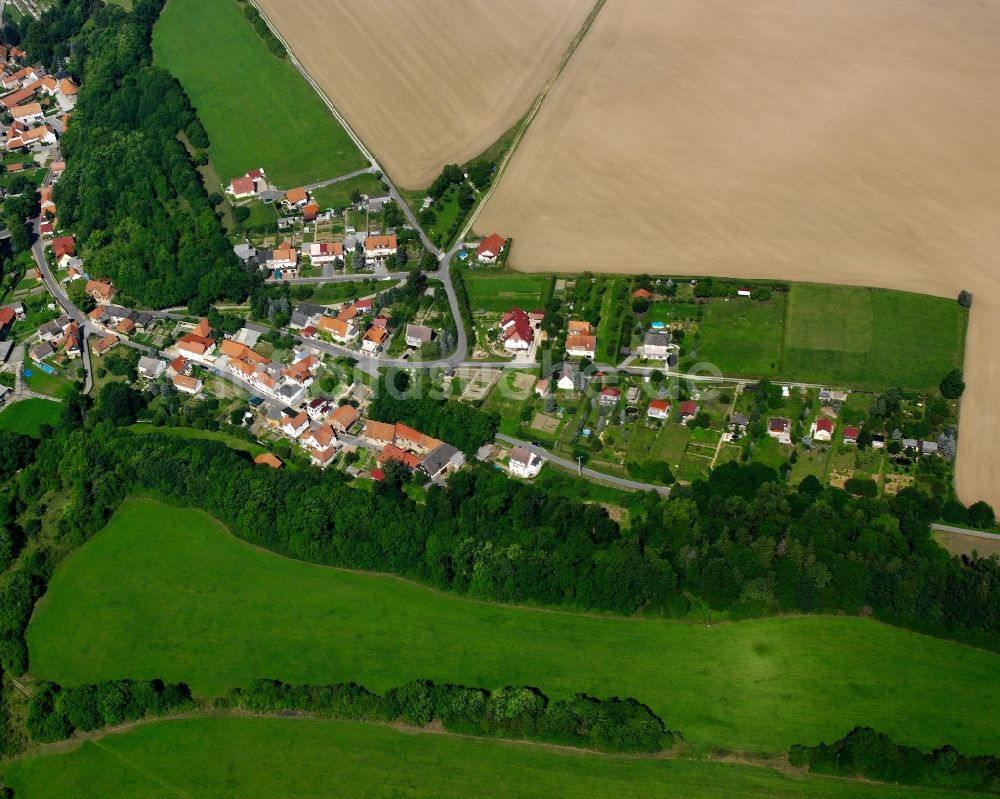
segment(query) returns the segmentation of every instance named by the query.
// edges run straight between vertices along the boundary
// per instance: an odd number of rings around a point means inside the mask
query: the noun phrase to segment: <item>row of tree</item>
[[[467,735],[529,739],[616,752],[658,752],[680,740],[680,734],[666,730],[662,720],[647,707],[633,699],[599,699],[579,693],[570,699],[554,702],[535,688],[509,686],[494,690],[417,680],[392,689],[380,696],[354,683],[323,685],[291,685],[275,680],[257,680],[244,689],[234,689],[215,705],[236,708],[255,713],[294,711],[315,713],[322,716],[356,720],[400,721],[422,727],[438,719],[447,730]]]
[[[86,731],[177,711],[193,705],[190,689],[183,683],[165,683],[160,680],[135,680],[123,679],[65,688],[50,682],[40,684],[29,704],[26,726],[31,738],[39,742],[50,742],[66,739],[76,730]]]
[[[1000,792],[1000,758],[993,756],[966,756],[950,745],[928,752],[896,743],[889,736],[867,727],[856,727],[843,738],[831,744],[821,743],[815,746],[795,745],[790,752],[791,764],[800,767],[807,767],[813,772],[843,776],[861,777],[888,782],[977,791],[996,794]]]

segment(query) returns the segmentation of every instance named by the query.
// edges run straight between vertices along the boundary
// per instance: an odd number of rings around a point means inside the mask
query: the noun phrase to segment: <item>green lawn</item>
[[[182,427],[159,427],[144,423],[138,423],[129,427],[133,432],[164,435],[189,439],[200,439],[220,441],[232,449],[247,452],[253,456],[258,455],[269,450],[255,442],[251,442],[225,432]]]
[[[528,312],[538,309],[544,292],[551,278],[544,275],[529,275],[505,272],[472,269],[462,273],[472,310],[481,310],[491,312],[503,312],[515,307],[519,307]]]
[[[297,683],[355,680],[377,691],[417,677],[487,686],[530,683],[556,698],[580,691],[598,695],[634,696],[646,702],[694,746],[783,751],[793,742],[835,739],[858,723],[877,727],[902,742],[930,748],[948,742],[972,753],[1000,751],[1000,691],[996,655],[858,618],[780,618],[706,627],[655,620],[626,619],[497,606],[443,594],[392,577],[351,573],[282,558],[238,541],[204,513],[168,507],[149,500],[131,500],[121,508],[106,528],[59,565],[28,629],[31,675],[69,685],[124,676],[188,681],[197,694],[212,694],[264,675]]]
[[[51,375],[43,371],[35,363],[26,363],[25,371],[31,371],[31,377],[25,377],[25,382],[32,391],[59,398],[66,398],[73,391],[73,384],[69,379],[59,374]],[[81,364],[77,362],[68,367],[73,370],[80,368]]]
[[[775,293],[769,302],[758,302],[747,300],[711,301],[704,305],[704,315],[700,327],[700,338],[695,361],[716,365],[725,376],[767,377],[776,375],[781,364],[782,337],[784,320],[785,296]]]
[[[962,366],[967,313],[953,300],[903,292],[794,283],[789,294],[782,375],[788,378],[808,382],[823,382],[859,388],[877,388],[895,385],[914,390],[934,389],[949,370]]]
[[[318,189],[313,192],[314,199],[322,209],[331,208],[344,209],[351,201],[352,193],[356,190],[369,196],[376,196],[384,193],[385,189],[380,180],[373,174],[366,174]]]
[[[51,401],[39,399],[29,399],[6,405],[0,412],[0,429],[4,429],[35,437],[39,435],[41,425],[46,424],[56,426],[60,417],[60,404]]]
[[[365,167],[367,162],[321,100],[288,59],[277,59],[243,16],[235,0],[170,0],[155,26],[153,43],[156,62],[170,71],[182,82],[211,140],[210,156],[223,182],[254,168],[264,167],[269,179],[284,189],[329,178]]]
[[[644,797],[668,799],[728,799],[732,797],[836,799],[875,797],[929,799],[970,795],[965,793],[862,783],[814,776],[787,775],[772,769],[718,762],[601,756],[525,744],[427,734],[409,734],[385,726],[327,720],[219,717],[161,721],[75,745],[71,749],[26,757],[9,765],[4,776],[18,797],[73,797],[80,799],[168,798],[217,799],[240,797],[308,797],[335,796],[344,799],[395,797],[458,799],[477,797],[553,799],[557,797]]]

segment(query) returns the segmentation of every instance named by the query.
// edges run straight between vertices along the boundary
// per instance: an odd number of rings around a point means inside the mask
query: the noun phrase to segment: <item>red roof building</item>
[[[502,252],[506,245],[506,239],[495,233],[489,236],[480,243],[477,249],[477,259],[482,262],[490,263],[494,263]]]
[[[693,417],[697,415],[699,409],[697,404],[691,400],[687,400],[679,404],[680,411],[683,417]]]
[[[71,236],[63,236],[53,240],[52,245],[55,257],[57,260],[64,255],[68,255],[72,256],[76,254],[75,249],[75,239]]]
[[[632,299],[644,299],[649,300],[653,296],[651,292],[643,288],[639,288],[632,293]]]
[[[521,308],[514,308],[502,315],[500,323],[505,349],[518,350],[527,350],[534,338],[534,329],[528,315]]]

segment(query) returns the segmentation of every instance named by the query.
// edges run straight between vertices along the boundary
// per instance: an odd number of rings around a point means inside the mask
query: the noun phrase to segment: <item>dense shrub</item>
[[[324,685],[289,685],[276,680],[257,680],[244,689],[233,689],[219,704],[259,713],[286,711],[310,712],[323,716],[356,720],[402,721],[410,725],[424,726],[437,718],[447,730],[470,735],[541,740],[614,752],[657,752],[679,740],[679,734],[667,731],[662,721],[649,708],[633,699],[598,699],[580,693],[570,699],[554,703],[535,688],[509,686],[492,690],[418,680],[391,689],[381,697],[353,683]]]
[[[1000,793],[1000,758],[993,756],[965,756],[949,745],[928,753],[896,743],[888,736],[866,727],[857,727],[843,738],[829,745],[822,743],[816,746],[794,745],[789,756],[793,765],[807,768],[816,773],[857,776],[889,782]]]

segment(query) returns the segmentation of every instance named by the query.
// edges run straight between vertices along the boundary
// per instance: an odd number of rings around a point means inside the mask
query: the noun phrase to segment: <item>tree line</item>
[[[216,703],[216,707],[231,707],[255,713],[298,711],[343,719],[394,722],[401,721],[414,726],[424,726],[438,719],[448,731],[469,735],[535,740],[614,752],[658,752],[682,739],[678,733],[667,731],[662,720],[647,707],[633,699],[599,699],[580,693],[567,700],[553,701],[535,688],[506,686],[495,690],[422,680],[413,681],[378,695],[354,683],[340,683],[328,685],[291,685],[275,680],[256,680],[246,688],[234,689]]]
[[[866,727],[856,727],[844,737],[831,744],[821,743],[815,746],[796,745],[791,748],[790,759],[793,766],[808,767],[811,772],[841,776],[861,777],[888,782],[995,793],[1000,793],[1000,758],[991,755],[977,756],[964,755],[950,745],[928,752],[896,743],[887,735]]]

